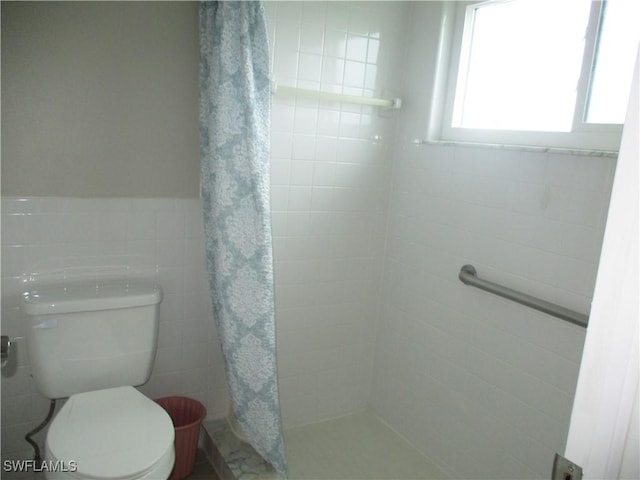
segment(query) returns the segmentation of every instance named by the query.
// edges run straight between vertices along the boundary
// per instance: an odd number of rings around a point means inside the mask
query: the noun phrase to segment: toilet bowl
[[[175,461],[173,423],[167,412],[160,406],[134,388],[147,382],[151,374],[157,348],[159,313],[162,291],[159,285],[152,282],[127,279],[99,282],[63,283],[35,287],[24,293],[21,306],[26,318],[28,353],[32,375],[38,391],[49,399],[68,399],[50,424],[45,443],[44,462],[41,469],[47,479],[133,480],[138,479],[168,479]]]
[[[46,479],[116,479],[120,480],[168,478],[174,465],[174,431],[171,420],[165,410],[132,387],[126,386],[72,395],[51,423],[45,444],[45,463],[49,471],[45,471]]]

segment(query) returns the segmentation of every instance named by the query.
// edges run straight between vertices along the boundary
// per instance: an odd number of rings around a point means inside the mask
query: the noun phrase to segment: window
[[[637,21],[640,16],[640,2],[633,0],[588,1],[584,0],[493,0],[479,3],[459,3],[452,47],[452,57],[447,96],[440,128],[440,139],[446,140],[608,150],[617,150],[627,105],[634,60],[640,34]]]
[[[626,111],[634,66],[633,62],[640,36],[640,3],[634,0],[610,0],[605,3],[605,7],[599,34],[587,106],[586,119],[587,123],[623,123]]]

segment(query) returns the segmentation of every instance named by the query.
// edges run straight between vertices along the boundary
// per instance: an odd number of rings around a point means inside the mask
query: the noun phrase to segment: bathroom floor
[[[185,480],[220,480],[219,476],[218,476],[210,463],[202,451],[198,450],[196,458],[196,462],[194,470]]]
[[[444,479],[449,478],[441,469],[383,423],[371,412],[365,411],[359,413],[332,420],[284,430],[285,446],[291,479],[349,479],[353,480],[368,479],[384,480],[397,479]]]

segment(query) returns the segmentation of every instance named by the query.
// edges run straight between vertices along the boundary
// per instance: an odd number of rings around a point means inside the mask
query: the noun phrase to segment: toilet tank
[[[150,377],[156,353],[159,322],[159,305],[162,300],[162,289],[158,284],[140,280],[113,280],[103,282],[51,284],[33,288],[23,293],[21,306],[27,323],[26,334],[28,355],[35,384],[40,393],[49,398],[62,398],[78,393],[120,386],[137,386],[145,383]]]

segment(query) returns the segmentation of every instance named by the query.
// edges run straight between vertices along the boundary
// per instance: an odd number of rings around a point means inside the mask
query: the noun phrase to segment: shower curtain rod
[[[399,98],[386,99],[351,95],[320,91],[280,85],[272,81],[272,93],[278,95],[296,96],[315,99],[372,106],[381,107],[385,107],[391,109],[401,109],[402,100]]]
[[[467,264],[462,267],[459,273],[459,279],[466,285],[470,285],[527,306],[554,316],[579,326],[587,328],[589,316],[583,314],[529,295],[489,281],[478,278],[476,270],[472,265]]]

